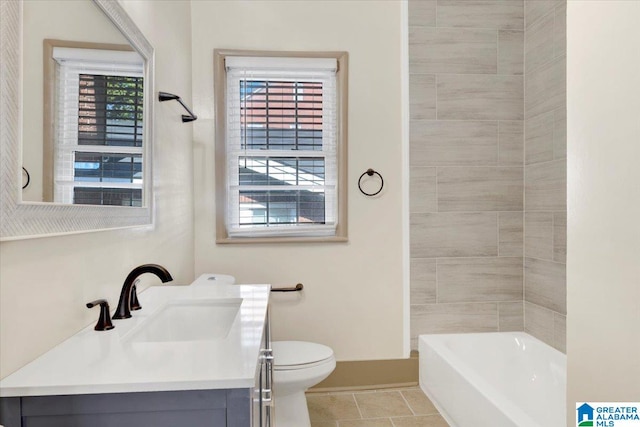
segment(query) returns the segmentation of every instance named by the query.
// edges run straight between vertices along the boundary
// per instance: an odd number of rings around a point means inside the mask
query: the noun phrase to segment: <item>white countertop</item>
[[[202,275],[190,286],[156,285],[138,294],[142,310],[132,312],[133,318],[112,321],[115,328],[109,331],[94,331],[92,324],[19,370],[0,381],[0,397],[133,392],[244,388],[253,387],[257,366],[270,289],[269,285],[254,285],[204,284],[208,275]],[[139,326],[155,312],[174,300],[193,299],[209,300],[218,298],[242,298],[241,306],[225,339],[171,342],[131,342],[125,335]],[[95,308],[96,320],[100,308]]]

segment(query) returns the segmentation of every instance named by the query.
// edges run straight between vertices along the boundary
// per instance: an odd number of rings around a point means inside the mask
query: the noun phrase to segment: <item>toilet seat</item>
[[[278,371],[306,369],[327,363],[333,361],[334,357],[333,351],[330,347],[320,344],[310,342],[298,341],[276,341],[272,343],[274,359],[274,370]]]

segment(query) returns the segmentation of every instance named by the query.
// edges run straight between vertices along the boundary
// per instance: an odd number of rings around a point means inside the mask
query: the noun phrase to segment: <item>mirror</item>
[[[153,48],[116,0],[85,0],[69,2],[52,2],[11,0],[1,2],[0,24],[4,35],[0,51],[3,84],[0,99],[3,114],[0,123],[2,131],[2,178],[0,239],[6,240],[152,224],[151,166],[153,81]]]

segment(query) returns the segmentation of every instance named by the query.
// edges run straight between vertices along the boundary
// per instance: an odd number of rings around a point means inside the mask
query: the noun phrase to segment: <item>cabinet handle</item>
[[[272,390],[269,388],[262,390],[262,402],[264,403],[268,403],[272,402]]]
[[[272,349],[263,349],[260,358],[266,369],[266,387],[270,390],[272,386],[273,364],[274,357],[273,354]]]

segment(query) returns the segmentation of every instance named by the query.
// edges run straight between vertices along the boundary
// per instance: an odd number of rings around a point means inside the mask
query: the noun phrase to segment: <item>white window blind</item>
[[[143,59],[135,52],[53,47],[53,57],[56,62],[56,85],[57,97],[55,127],[54,190],[54,201],[63,203],[142,206],[143,106]]]
[[[335,234],[338,208],[337,179],[337,115],[336,58],[226,57],[225,64],[227,75],[227,112],[226,134],[227,190],[226,223],[228,235],[232,237],[287,236],[330,236]]]

